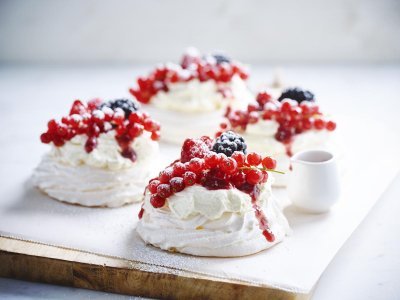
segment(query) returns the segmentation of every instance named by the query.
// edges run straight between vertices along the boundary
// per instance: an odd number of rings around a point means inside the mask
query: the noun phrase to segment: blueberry
[[[226,56],[219,54],[214,54],[213,56],[216,60],[217,64],[220,64],[224,62],[229,63],[231,62],[231,59]]]
[[[131,113],[137,111],[140,107],[138,103],[134,101],[127,99],[119,99],[115,100],[111,100],[105,103],[103,103],[100,107],[100,109],[104,107],[108,107],[114,110],[117,108],[121,108],[125,113],[125,118],[128,118]]]
[[[245,155],[246,153],[247,145],[242,137],[232,131],[225,131],[221,136],[217,138],[211,150],[217,153],[223,153],[227,156],[230,157],[235,151],[239,151],[244,153]]]

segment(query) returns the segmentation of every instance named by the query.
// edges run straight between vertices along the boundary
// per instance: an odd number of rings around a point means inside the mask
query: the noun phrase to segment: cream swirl
[[[144,214],[138,223],[137,230],[144,241],[165,250],[174,251],[201,256],[233,257],[252,254],[268,248],[281,241],[290,230],[287,222],[271,193],[271,186],[266,184],[262,188],[258,201],[258,204],[262,209],[276,238],[274,242],[268,242],[263,235],[251,203],[251,199],[249,195],[236,189],[222,190],[210,190],[198,185],[187,188],[169,198],[166,205],[160,209],[153,208],[150,202],[150,195],[146,194],[144,201]]]
[[[160,109],[181,112],[192,113],[211,112],[223,109],[228,105],[238,106],[242,103],[246,104],[250,102],[254,97],[243,80],[238,75],[234,75],[229,83],[218,83],[213,80],[209,80],[202,82],[197,79],[193,79],[186,82],[183,82],[168,84],[168,92],[161,91],[151,98],[151,105]],[[219,90],[227,89],[231,94],[226,97],[225,98]]]

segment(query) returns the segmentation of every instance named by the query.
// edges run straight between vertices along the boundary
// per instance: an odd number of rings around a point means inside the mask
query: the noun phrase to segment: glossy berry
[[[190,171],[186,172],[185,172],[183,176],[184,184],[187,186],[191,186],[195,184],[197,179],[197,175],[194,173]]]
[[[241,136],[237,134],[232,131],[227,131],[223,133],[222,133],[216,140],[211,150],[217,153],[222,153],[229,157],[236,151],[240,151],[246,154],[246,150],[247,146],[244,140]]]
[[[276,160],[270,157],[266,157],[262,160],[262,164],[264,168],[269,169],[275,169],[276,167]]]
[[[221,158],[217,153],[213,152],[209,152],[204,158],[206,166],[210,168],[217,166],[219,163]]]
[[[162,171],[161,171],[158,178],[161,183],[168,183],[170,179],[171,179],[173,175],[173,171],[172,167],[169,167]]]
[[[173,176],[181,177],[187,170],[187,169],[186,165],[180,162],[176,162],[173,166]]]
[[[317,130],[321,130],[324,129],[325,125],[325,121],[321,119],[316,119],[314,122],[314,126]]]
[[[165,198],[167,198],[172,195],[172,193],[171,186],[168,184],[162,183],[158,185],[157,189],[157,193],[160,197]]]
[[[336,123],[332,121],[328,121],[326,124],[326,128],[328,131],[332,131],[336,129]]]
[[[239,151],[235,151],[232,155],[231,157],[237,162],[238,166],[239,167],[243,166],[245,164],[246,158],[245,154],[244,153]]]
[[[148,190],[153,194],[157,193],[157,188],[160,183],[160,181],[155,179],[151,181],[150,182],[148,186]]]
[[[243,185],[246,181],[246,176],[243,172],[239,172],[239,173],[234,174],[231,178],[232,183],[237,187],[239,187]]]
[[[262,172],[263,171],[261,171],[257,169],[253,169],[249,171],[246,176],[246,181],[250,184],[256,185],[257,184],[261,182],[264,176]]]
[[[200,170],[204,168],[205,164],[204,159],[202,159],[196,157],[192,159],[191,159],[188,164],[188,169],[193,172],[196,173],[198,173]]]
[[[247,160],[248,164],[254,166],[258,166],[260,164],[262,159],[260,155],[254,152],[252,152],[247,155]]]
[[[289,88],[283,91],[281,95],[278,99],[278,101],[282,101],[284,99],[291,99],[296,101],[300,103],[303,101],[308,101],[313,102],[314,100],[314,94],[307,90],[304,90],[300,88],[296,87],[294,88]]]
[[[259,105],[260,106],[262,107],[268,102],[272,99],[271,95],[264,91],[265,92],[261,92],[257,95],[256,100]]]
[[[164,206],[165,204],[165,198],[158,196],[160,195],[154,194],[152,196],[151,194],[150,201],[151,205],[155,208],[160,208]]]
[[[220,167],[223,172],[227,174],[232,174],[236,172],[237,168],[237,161],[230,157],[225,157],[221,162]]]
[[[183,178],[181,177],[173,177],[170,181],[169,183],[171,187],[173,193],[176,193],[181,191],[185,188],[185,184]]]

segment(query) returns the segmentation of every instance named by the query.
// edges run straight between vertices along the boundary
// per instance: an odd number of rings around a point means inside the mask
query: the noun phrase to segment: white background
[[[171,0],[167,1],[157,0],[68,0],[0,0],[0,61],[13,62],[78,63],[127,63],[152,63],[177,59],[183,48],[192,45],[206,51],[220,49],[247,63],[272,63],[293,62],[297,63],[356,62],[400,62],[400,0],[279,0]]]

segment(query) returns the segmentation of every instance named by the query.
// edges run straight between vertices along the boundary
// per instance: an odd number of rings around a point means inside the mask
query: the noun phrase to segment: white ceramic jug
[[[339,198],[340,190],[339,175],[335,156],[329,152],[321,150],[309,150],[297,153],[291,158],[292,169],[289,175],[288,194],[293,204],[307,211],[317,213],[327,212],[333,204],[335,204]]]

